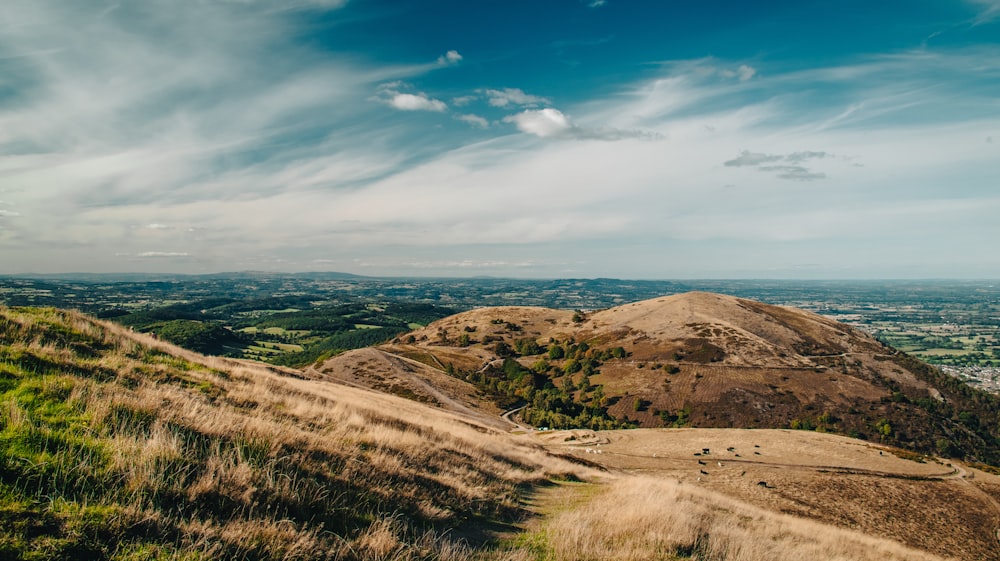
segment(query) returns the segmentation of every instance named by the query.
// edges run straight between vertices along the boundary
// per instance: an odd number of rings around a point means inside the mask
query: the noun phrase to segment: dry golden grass
[[[787,514],[889,540],[936,555],[964,559],[1000,559],[1000,546],[995,537],[1000,521],[997,499],[989,495],[1000,486],[1000,477],[984,473],[955,462],[904,454],[921,462],[896,456],[893,449],[845,437],[806,431],[719,429],[641,429],[625,431],[571,431],[543,433],[554,451],[564,451],[608,467],[612,471],[651,476],[716,493],[770,512]]]
[[[738,561],[805,559],[848,561],[938,560],[942,558],[890,542],[798,518],[771,513],[694,486],[657,478],[633,476],[612,481],[584,505],[555,514],[538,530],[547,558],[554,561],[585,560],[613,560],[632,561],[685,558]]]
[[[39,556],[81,555],[93,558],[206,556],[254,559],[365,559],[456,558],[463,549],[453,539],[482,540],[487,526],[520,517],[520,486],[545,479],[551,473],[586,470],[545,453],[539,446],[513,439],[496,429],[400,398],[301,377],[301,373],[248,362],[202,356],[71,312],[0,309],[0,363],[5,372],[0,394],[0,496],[7,496],[6,533],[0,534],[0,550]],[[45,540],[30,539],[38,515],[48,521]],[[92,536],[78,531],[100,517]]]

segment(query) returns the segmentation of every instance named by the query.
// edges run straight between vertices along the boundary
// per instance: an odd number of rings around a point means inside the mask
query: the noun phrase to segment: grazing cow
[[[699,472],[703,475],[709,475],[707,474],[709,473],[704,470],[699,470]]]
[[[767,482],[765,481],[760,481],[756,484],[761,487],[767,488],[769,487]]]
[[[704,461],[700,460],[697,461],[699,465],[706,465]]]

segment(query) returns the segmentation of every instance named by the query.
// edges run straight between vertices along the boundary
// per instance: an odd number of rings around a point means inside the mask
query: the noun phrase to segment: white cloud
[[[596,128],[591,128],[574,125],[560,110],[552,108],[547,108],[539,110],[526,110],[514,115],[507,116],[502,121],[515,124],[519,131],[541,137],[561,137],[579,140],[591,140],[614,141],[630,139],[653,140],[663,138],[658,133],[640,130],[624,130],[606,127]]]
[[[170,226],[165,225],[158,223],[150,223],[145,226],[145,228],[153,230],[163,230],[170,229]]]
[[[439,100],[430,98],[423,94],[396,93],[388,102],[397,109],[407,111],[425,111],[442,112],[447,109],[447,105],[443,102]]]
[[[172,252],[152,251],[140,252],[142,253],[137,254],[138,257],[149,258],[165,258],[188,257],[191,255],[186,252]]]
[[[598,8],[603,6],[606,5],[606,0],[592,0],[588,3],[588,7],[593,8]]]
[[[529,94],[517,88],[505,88],[501,90],[495,89],[489,89],[477,90],[482,94],[486,96],[491,106],[504,108],[513,105],[525,107],[529,107],[547,104],[551,103],[549,99],[542,97]]]
[[[489,121],[482,117],[477,115],[471,114],[463,114],[457,116],[457,120],[458,119],[467,123],[473,126],[485,129],[489,127]]]
[[[12,211],[4,209],[0,209],[0,217],[17,217],[22,215],[18,212]]]
[[[441,56],[436,60],[439,65],[445,65],[456,64],[462,60],[464,57],[455,50],[448,50],[445,54]]]
[[[538,110],[526,110],[520,113],[504,118],[505,122],[514,123],[520,131],[543,138],[566,134],[573,128],[568,119],[560,110],[550,108]]]

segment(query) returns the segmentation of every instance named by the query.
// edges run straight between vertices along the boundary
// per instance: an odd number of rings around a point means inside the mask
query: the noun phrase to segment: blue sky
[[[373,2],[362,0],[8,0],[0,14],[0,273],[95,272],[341,271],[367,275],[670,278],[1000,278],[1000,0],[918,0],[874,2],[691,2],[610,0]]]

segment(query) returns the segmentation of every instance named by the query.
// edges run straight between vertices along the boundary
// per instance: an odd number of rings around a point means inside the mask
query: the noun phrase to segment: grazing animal
[[[710,449],[708,448],[703,448],[702,451],[703,454],[708,454],[710,453]]]
[[[707,472],[703,470],[699,470],[700,473],[704,475],[708,475],[708,472]]]
[[[768,488],[768,485],[766,481],[760,481],[756,484],[759,486],[766,488]]]
[[[732,452],[736,449],[733,447],[729,447],[728,446],[727,451]]]
[[[721,462],[717,462],[718,467],[723,467],[723,464]]]
[[[706,465],[704,461],[700,460],[698,460],[698,464],[701,465]]]

